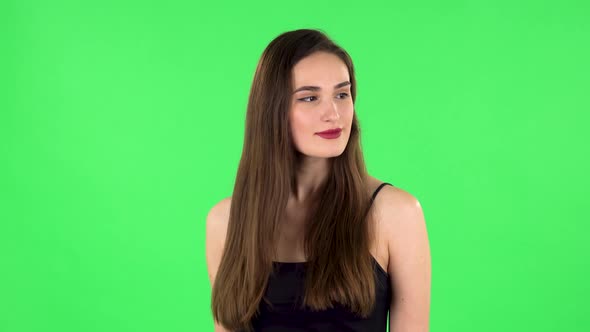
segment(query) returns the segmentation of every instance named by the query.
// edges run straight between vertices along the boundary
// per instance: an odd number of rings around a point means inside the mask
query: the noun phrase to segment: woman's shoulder
[[[208,215],[210,215],[216,218],[219,218],[224,219],[224,218],[229,216],[232,196],[221,199],[210,208]]]
[[[424,226],[423,216],[420,203],[412,194],[405,190],[394,185],[389,181],[383,181],[373,177],[369,177],[369,189],[373,192],[384,182],[392,184],[392,185],[383,185],[376,195],[371,207],[374,217],[373,221],[376,228],[378,243],[382,243],[386,246],[381,248],[377,255],[383,259],[383,265],[388,273],[392,273],[393,268],[390,264],[390,253],[401,251],[398,247],[399,243],[403,243],[407,244],[407,239],[420,234],[423,230]]]
[[[392,185],[385,185],[380,188],[372,204],[371,208],[375,217],[376,226],[380,229],[378,233],[388,238],[393,234],[399,234],[401,229],[407,228],[407,223],[411,223],[414,216],[421,214],[421,206],[419,200],[409,192],[401,188],[394,185],[389,181],[383,181],[370,176],[369,187],[374,192],[384,182],[390,183]]]
[[[402,188],[398,187],[388,180],[382,180],[375,177],[368,175],[367,190],[372,194],[384,183],[388,183],[391,185],[385,185],[380,188],[375,198],[374,204],[383,207],[391,207],[392,204],[395,205],[411,203],[415,198],[412,194]]]
[[[231,203],[231,197],[227,197],[222,199],[211,207],[207,215],[206,219],[207,237],[215,237],[217,238],[223,236],[220,240],[224,242],[229,220],[230,211]]]
[[[206,218],[206,227],[205,234],[207,267],[211,285],[212,285],[215,279],[224,248],[228,225],[231,202],[231,197],[225,198],[215,204],[209,211]]]

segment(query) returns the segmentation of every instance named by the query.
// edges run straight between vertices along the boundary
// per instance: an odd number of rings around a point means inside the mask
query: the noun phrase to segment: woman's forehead
[[[331,88],[335,85],[344,81],[349,81],[349,76],[348,69],[345,63],[337,56],[331,53],[317,52],[299,61],[293,68],[292,78],[295,87],[304,85],[317,86],[321,88]]]

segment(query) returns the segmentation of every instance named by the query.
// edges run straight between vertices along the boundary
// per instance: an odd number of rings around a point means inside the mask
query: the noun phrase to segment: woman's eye
[[[318,99],[314,96],[309,96],[307,97],[306,97],[298,99],[299,101],[310,102]],[[343,99],[348,97],[350,95],[347,93],[343,93],[345,92],[337,94],[337,96],[339,99]]]
[[[300,101],[313,101],[308,99],[310,98],[317,98],[314,96],[310,96],[306,97],[298,99]]]

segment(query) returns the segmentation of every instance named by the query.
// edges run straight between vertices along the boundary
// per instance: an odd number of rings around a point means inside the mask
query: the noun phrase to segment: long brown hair
[[[297,189],[296,168],[301,156],[295,147],[291,135],[288,117],[292,94],[292,68],[301,59],[317,51],[329,52],[338,56],[348,68],[353,104],[356,97],[356,85],[353,64],[349,54],[319,30],[301,29],[280,34],[266,47],[257,65],[248,101],[244,143],[232,197],[225,247],[213,286],[211,307],[214,319],[230,330],[252,329],[251,320],[258,312],[273,266],[278,236],[289,197]],[[321,310],[333,307],[336,302],[365,317],[372,311],[375,298],[374,269],[369,247],[374,235],[369,220],[370,194],[367,190],[368,177],[361,149],[359,124],[356,115],[353,115],[350,137],[344,152],[331,160],[331,171],[314,199],[315,205],[307,214],[304,244],[307,259],[306,290],[302,304],[314,310]]]

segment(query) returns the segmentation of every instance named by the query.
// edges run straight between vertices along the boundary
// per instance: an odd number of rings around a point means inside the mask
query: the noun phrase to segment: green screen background
[[[281,32],[299,28],[320,28],[349,51],[356,65],[358,84],[357,113],[361,123],[363,149],[370,174],[412,193],[423,205],[430,239],[432,259],[431,331],[590,331],[589,241],[589,171],[590,5],[584,1],[553,1],[291,2],[101,1],[7,1],[0,3],[0,195],[0,330],[10,332],[39,331],[210,331],[213,325],[209,309],[210,290],[204,258],[205,215],[215,203],[231,194],[242,147],[247,99],[257,61],[266,44]]]

